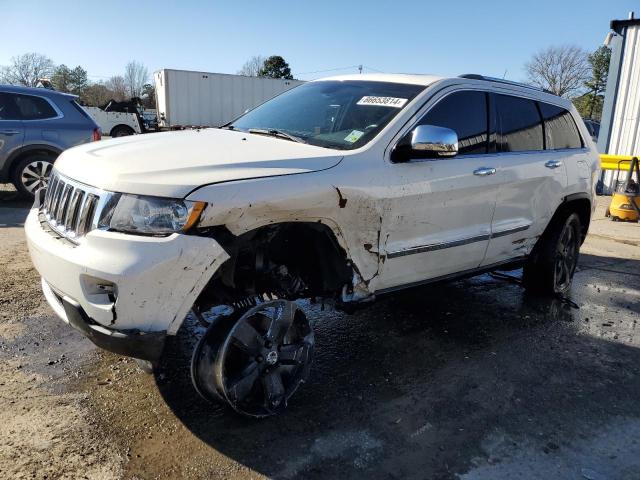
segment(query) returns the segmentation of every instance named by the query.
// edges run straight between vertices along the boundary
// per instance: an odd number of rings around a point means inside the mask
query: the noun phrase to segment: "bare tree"
[[[550,47],[535,54],[530,62],[526,64],[527,75],[530,83],[537,86],[548,90],[557,95],[568,97],[578,92],[583,86],[589,75],[588,55],[586,51],[577,46],[565,45],[564,46]]]
[[[148,83],[149,75],[147,68],[141,63],[134,60],[129,62],[126,66],[124,79],[128,92],[131,97],[141,97],[143,92],[144,85]]]
[[[53,72],[55,67],[53,61],[49,58],[43,55],[36,53],[27,53],[25,54],[12,57],[10,65],[2,67],[0,71],[0,81],[3,83],[33,87],[37,86],[39,79],[49,77]]]
[[[113,93],[113,99],[117,101],[121,101],[125,100],[129,96],[127,95],[128,91],[127,86],[125,80],[122,76],[114,76],[105,82],[105,87]]]
[[[238,75],[242,75],[254,77],[259,76],[259,73],[263,67],[266,59],[260,55],[255,55],[245,62],[241,69],[237,73]]]

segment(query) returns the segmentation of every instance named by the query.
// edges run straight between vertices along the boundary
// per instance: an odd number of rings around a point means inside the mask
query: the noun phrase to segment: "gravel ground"
[[[169,341],[161,368],[153,375],[142,374],[131,360],[99,350],[55,317],[40,295],[39,280],[30,263],[21,226],[29,206],[7,190],[0,190],[0,407],[0,478],[145,478],[312,478],[519,479],[639,479],[640,472],[640,338],[636,329],[640,311],[640,225],[614,224],[604,219],[604,198],[584,247],[571,296],[578,309],[560,301],[530,297],[516,284],[486,276],[418,290],[380,300],[373,307],[349,316],[303,304],[316,330],[317,351],[313,374],[283,416],[258,422],[241,418],[226,409],[203,402],[192,389],[188,373],[189,349],[201,331],[190,320],[178,337]]]

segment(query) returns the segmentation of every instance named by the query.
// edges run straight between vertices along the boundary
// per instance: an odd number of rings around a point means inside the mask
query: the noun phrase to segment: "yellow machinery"
[[[619,174],[622,169],[626,170],[622,164],[630,162],[627,175],[625,181],[617,187],[613,194],[609,208],[607,209],[606,216],[611,218],[611,220],[616,221],[622,220],[636,222],[640,220],[640,186],[638,182],[640,179],[640,167],[638,157],[634,157],[630,160],[622,160],[618,161],[617,170]],[[634,172],[636,178],[634,179]]]

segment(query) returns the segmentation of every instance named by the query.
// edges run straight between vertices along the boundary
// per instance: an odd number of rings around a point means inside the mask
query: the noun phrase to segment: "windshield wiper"
[[[299,143],[307,143],[305,140],[299,137],[295,136],[283,131],[275,129],[267,129],[251,128],[246,131],[252,134],[267,135],[285,139]]]

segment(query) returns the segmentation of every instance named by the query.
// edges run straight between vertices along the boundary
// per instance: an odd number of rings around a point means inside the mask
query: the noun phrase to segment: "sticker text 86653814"
[[[373,96],[363,96],[357,103],[357,105],[384,106],[396,108],[402,108],[408,100],[404,98],[391,97]]]

